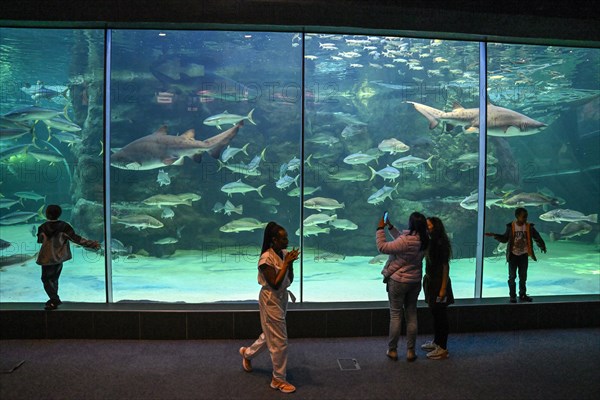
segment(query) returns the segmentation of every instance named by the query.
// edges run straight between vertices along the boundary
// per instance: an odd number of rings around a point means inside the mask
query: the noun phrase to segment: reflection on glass
[[[488,132],[488,172],[491,164],[493,173],[488,175],[487,187],[486,232],[504,233],[507,224],[515,219],[515,207],[525,207],[528,211],[528,219],[542,235],[548,249],[547,255],[534,248],[538,262],[529,260],[527,289],[530,296],[593,293],[599,293],[598,276],[600,269],[597,216],[599,199],[600,152],[598,103],[600,84],[597,69],[600,53],[597,49],[580,49],[540,46],[489,44],[488,95],[493,107],[502,107],[501,111],[492,113],[490,124],[502,127],[500,131]],[[506,245],[486,237],[483,295],[487,297],[508,297],[506,251]]]
[[[70,222],[77,232],[91,239],[101,241],[104,233],[102,140],[103,136],[103,88],[104,40],[102,31],[82,30],[2,29],[0,31],[0,86],[2,90],[0,101],[1,126],[0,149],[0,179],[2,183],[0,201],[1,274],[0,297],[1,302],[45,302],[47,298],[40,281],[40,267],[35,264],[35,255],[39,248],[36,236],[37,228],[45,219],[43,210],[47,204],[59,204],[63,210],[61,219]],[[74,247],[72,260],[65,263],[60,282],[60,294],[64,301],[105,302],[104,275],[104,260],[101,254]]]
[[[113,241],[120,251],[113,264],[114,301],[183,301],[188,302],[257,301],[257,266],[264,227],[272,219],[293,233],[298,229],[301,144],[301,48],[290,33],[231,32],[115,31],[113,35],[111,86],[111,225]],[[290,246],[299,246],[300,241],[291,234]]]

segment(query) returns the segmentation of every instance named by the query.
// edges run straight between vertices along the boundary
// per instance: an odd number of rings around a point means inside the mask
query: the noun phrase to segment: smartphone
[[[385,211],[383,215],[383,220],[386,225],[388,222],[388,218],[389,216],[388,211]]]

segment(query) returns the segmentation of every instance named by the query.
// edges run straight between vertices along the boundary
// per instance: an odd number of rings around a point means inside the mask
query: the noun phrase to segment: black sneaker
[[[44,308],[46,310],[53,310],[57,309],[58,305],[53,302],[50,302],[46,304]]]
[[[511,296],[509,301],[511,302],[509,303],[517,303],[517,300],[515,296]]]
[[[519,297],[519,301],[524,302],[532,302],[532,298],[529,296],[525,294],[526,295],[520,295]]]

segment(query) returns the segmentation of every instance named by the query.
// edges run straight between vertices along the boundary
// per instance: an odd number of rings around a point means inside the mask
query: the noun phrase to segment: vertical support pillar
[[[111,63],[111,43],[112,37],[110,28],[105,31],[105,48],[104,83],[105,87],[104,94],[104,180],[104,205],[105,227],[105,275],[106,303],[113,303],[112,267],[111,224],[111,197],[110,184],[111,180],[110,169],[110,158],[111,154],[110,147],[110,105],[111,93],[110,89]]]
[[[474,298],[482,298],[483,269],[484,247],[485,209],[486,193],[487,141],[487,42],[480,42],[480,59],[479,63],[480,67],[479,94],[479,158],[478,181],[478,210],[477,233],[476,265]]]
[[[301,130],[301,162],[300,171],[301,175],[300,194],[300,225],[299,229],[300,237],[300,247],[301,251],[300,260],[300,303],[304,301],[303,293],[304,273],[303,267],[304,253],[304,230],[303,226],[304,216],[304,209],[303,205],[304,201],[305,171],[304,165],[305,149],[304,145],[305,141],[305,95],[306,91],[305,84],[305,60],[304,56],[305,52],[305,33],[302,31],[302,61],[301,84],[302,95],[301,98],[301,119],[302,123]]]

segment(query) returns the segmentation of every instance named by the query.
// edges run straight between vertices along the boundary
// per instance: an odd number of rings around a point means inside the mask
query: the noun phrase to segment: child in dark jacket
[[[100,246],[99,242],[90,240],[83,238],[75,233],[71,225],[58,219],[62,213],[61,207],[57,205],[49,205],[46,209],[46,217],[48,221],[42,224],[38,229],[37,238],[37,242],[42,244],[36,261],[42,268],[41,278],[45,290],[49,297],[44,309],[48,310],[54,310],[62,303],[58,295],[58,282],[62,270],[63,262],[72,258],[69,243],[71,241],[82,246],[98,250]]]
[[[538,231],[534,228],[534,224],[527,222],[528,213],[526,209],[520,207],[515,210],[515,215],[516,219],[512,222],[506,225],[506,229],[504,235],[490,232],[484,234],[490,236],[502,243],[508,243],[506,254],[509,270],[509,277],[508,281],[510,300],[511,303],[516,303],[517,299],[516,294],[516,278],[518,269],[519,283],[519,300],[523,302],[531,302],[532,298],[527,295],[526,283],[529,257],[537,261],[533,248],[533,242],[534,240],[542,252],[546,253],[546,246]]]

